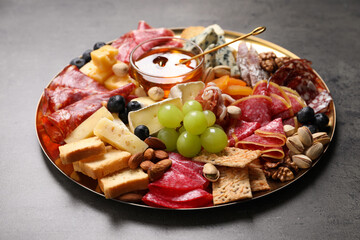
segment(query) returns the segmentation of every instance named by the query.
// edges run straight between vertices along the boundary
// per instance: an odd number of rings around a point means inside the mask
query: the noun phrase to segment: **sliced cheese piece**
[[[79,161],[73,163],[74,171],[81,172],[86,175],[94,179],[98,179],[115,172],[128,167],[128,161],[131,155],[129,152],[118,150],[112,149],[101,156],[91,157],[87,159]]]
[[[110,144],[116,148],[120,150],[124,150],[130,152],[131,154],[135,154],[140,152],[144,152],[148,146],[147,144],[132,133],[125,127],[118,124],[106,118],[102,118],[97,124],[94,129],[94,134],[104,141]]]
[[[176,85],[170,89],[169,98],[181,98],[183,105],[186,101],[193,100],[194,100],[201,90],[204,89],[205,85],[204,83],[200,81],[195,81],[197,82],[190,82]]]
[[[104,154],[106,152],[104,143],[97,137],[94,137],[85,139],[79,141],[66,144],[59,147],[60,154],[60,158],[63,164],[67,164],[71,163],[91,157],[91,156],[100,155]],[[103,118],[109,121],[111,120],[104,118]]]
[[[117,113],[112,113],[113,118],[114,118],[113,122],[121,126],[122,127],[128,128],[127,127],[119,117]]]
[[[130,101],[136,101],[140,103],[142,107],[146,107],[155,103],[157,102],[155,101],[149,97],[137,97],[139,98],[135,98]]]
[[[97,123],[101,118],[107,118],[111,120],[115,119],[114,118],[110,112],[108,111],[106,107],[102,107],[94,113],[88,118],[83,122],[73,131],[70,134],[64,141],[67,143],[75,142],[89,137],[94,136],[93,131],[93,130]]]
[[[158,120],[157,114],[161,106],[163,106],[167,104],[172,104],[176,106],[180,109],[182,109],[182,103],[180,98],[172,98],[170,99],[166,99],[162,101],[156,103],[149,106],[136,111],[131,111],[128,116],[129,120],[129,127],[131,132],[133,132],[136,127],[140,125],[144,125],[148,127],[150,134],[153,134],[157,132],[161,129],[163,128],[163,127]]]
[[[143,170],[139,168],[134,170],[128,168],[105,177],[98,180],[100,187],[104,194],[107,199],[117,197],[125,193],[138,190],[144,190],[148,188],[149,181],[148,176]]]

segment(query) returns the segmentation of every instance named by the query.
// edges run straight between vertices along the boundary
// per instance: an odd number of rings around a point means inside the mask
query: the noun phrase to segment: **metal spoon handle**
[[[212,52],[216,51],[219,49],[231,44],[235,42],[243,39],[253,35],[257,35],[260,34],[266,30],[266,27],[262,26],[263,27],[258,27],[256,28],[252,31],[251,32],[237,38],[229,42],[218,46],[202,53],[185,60],[180,61],[180,64],[184,64],[192,60],[205,55]]]

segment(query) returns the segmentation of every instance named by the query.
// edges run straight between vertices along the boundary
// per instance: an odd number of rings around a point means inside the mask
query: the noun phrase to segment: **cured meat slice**
[[[78,89],[62,87],[57,87],[55,90],[47,89],[44,90],[44,94],[50,111],[53,112],[63,108],[90,95],[97,94],[100,92],[92,90],[84,89]]]
[[[72,65],[70,65],[63,69],[63,71],[54,79],[53,79],[48,88],[49,89],[54,90],[59,87],[63,87],[80,89],[84,89],[97,91],[102,92],[107,92],[108,90],[102,85],[96,81],[79,71],[77,67]]]
[[[173,169],[185,174],[188,177],[193,181],[197,183],[201,183],[202,185],[202,189],[206,188],[208,185],[209,181],[202,176],[202,170],[201,168],[201,172],[195,169],[193,169],[193,166],[196,166],[193,162],[185,163],[180,162],[180,160],[173,160],[172,163],[172,167]]]
[[[284,145],[286,141],[286,137],[283,126],[281,118],[277,118],[265,126],[262,127],[256,130],[255,133],[257,135],[266,138],[274,139],[274,143],[276,138],[282,141],[282,144],[279,146],[283,146]]]
[[[291,103],[291,105],[294,115],[304,107],[306,106],[306,104],[302,99],[302,98],[297,96],[294,94],[288,92],[286,93]]]
[[[253,95],[262,95],[269,96],[268,85],[267,87],[268,83],[266,80],[261,80],[263,81],[259,81],[253,88],[252,96]]]
[[[227,131],[228,141],[228,146],[231,147],[235,146],[236,143],[241,140],[253,134],[255,130],[261,127],[261,124],[257,122],[256,122],[237,121],[231,125]]]
[[[120,95],[126,97],[135,87],[134,83],[130,83],[120,88],[112,91],[99,93],[94,95],[91,95],[64,108],[43,117],[43,121],[44,127],[46,131],[49,135],[52,141],[58,143],[62,143],[66,136],[85,120],[102,106],[102,101],[107,101],[111,96]]]
[[[243,143],[238,145],[237,147],[240,147],[244,149],[255,150],[260,150],[261,152],[261,157],[264,158],[269,161],[273,161],[275,160],[277,161],[283,159],[285,155],[282,147],[266,147],[252,143]]]
[[[279,85],[286,86],[293,89],[297,91],[304,100],[308,103],[318,95],[317,85],[320,80],[311,67],[311,62],[305,59],[293,59],[286,62],[271,76],[270,81],[277,83]]]
[[[283,121],[283,125],[290,125],[294,127],[296,128],[294,129],[297,129],[299,125],[298,120],[297,122],[297,117],[291,117],[293,118],[284,119]]]
[[[326,112],[332,100],[330,93],[325,90],[321,92],[320,93],[320,94],[314,99],[309,103],[309,107],[313,108],[315,113]]]
[[[262,147],[279,147],[283,146],[283,141],[280,139],[273,138],[267,137],[262,137],[255,134],[252,135],[240,141],[235,145],[236,147],[243,146],[242,148],[254,150],[256,150],[256,149],[245,147],[249,145],[254,145]]]
[[[276,94],[272,93],[271,92],[270,96],[272,100],[271,108],[270,108],[272,117],[273,116],[276,115],[289,109],[291,106],[284,98]]]
[[[261,124],[262,126],[267,124],[267,123],[271,121],[271,109],[270,111],[272,101],[270,97],[261,95],[253,95],[238,100],[231,104],[237,106],[242,109],[241,110],[242,114],[241,119],[242,120],[249,122],[257,122]]]
[[[129,63],[131,51],[139,44],[144,41],[154,38],[159,37],[170,36],[174,36],[174,33],[170,29],[162,28],[153,28],[144,21],[140,21],[138,25],[138,29],[131,31],[127,33],[115,40],[112,44],[113,47],[118,48],[118,52],[117,59],[125,63]],[[146,44],[141,47],[143,48],[136,52],[138,57],[147,51],[151,48],[158,45],[165,43],[167,43],[162,40],[157,41],[152,44]]]
[[[267,80],[269,76],[267,72],[262,69],[260,65],[260,58],[258,54],[255,49],[251,46],[250,45],[250,50],[247,46],[245,42],[243,42],[239,44],[237,56],[237,64],[240,70],[242,79],[247,82],[247,84],[254,87],[258,81],[265,80],[263,79]]]
[[[178,153],[170,152],[169,155],[169,159],[183,165],[188,168],[191,169],[201,175],[202,175],[203,165],[205,164],[201,163],[192,161],[192,159],[188,158],[185,157]]]
[[[185,193],[180,195],[174,196],[169,197],[169,195],[156,191],[150,189],[150,190],[142,199],[143,202],[150,206],[158,207],[173,208],[193,208],[200,207],[211,206],[213,198],[211,194],[201,189],[196,189]]]

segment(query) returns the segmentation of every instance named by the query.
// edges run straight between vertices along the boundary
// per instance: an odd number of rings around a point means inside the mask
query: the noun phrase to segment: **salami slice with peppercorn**
[[[261,124],[257,122],[256,122],[237,121],[231,124],[227,131],[228,141],[228,146],[231,147],[235,146],[237,142],[253,134],[255,130],[261,127]]]
[[[313,108],[313,109],[316,115],[316,113],[326,112],[328,109],[330,102],[331,104],[332,98],[329,92],[325,90],[321,92],[320,93],[315,99],[314,99],[309,103],[309,107]]]

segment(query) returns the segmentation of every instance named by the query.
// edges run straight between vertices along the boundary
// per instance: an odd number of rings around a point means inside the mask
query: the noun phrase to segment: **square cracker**
[[[214,205],[218,205],[243,199],[252,198],[252,194],[249,179],[248,168],[241,168],[221,167],[217,167],[220,172],[220,177],[218,181],[214,182],[212,186],[213,190],[213,199]]]
[[[248,169],[249,171],[249,175],[251,190],[252,192],[268,190],[270,190],[270,186],[269,186],[265,175],[262,169],[260,168],[254,167],[250,167],[249,165]]]
[[[211,163],[215,165],[222,166],[235,167],[244,168],[248,164],[259,157],[260,157],[261,152],[258,150],[255,151],[251,150],[243,149],[232,147],[226,147],[224,150],[218,153],[209,153],[205,151],[202,152],[202,154],[193,158],[194,161],[206,163]]]

